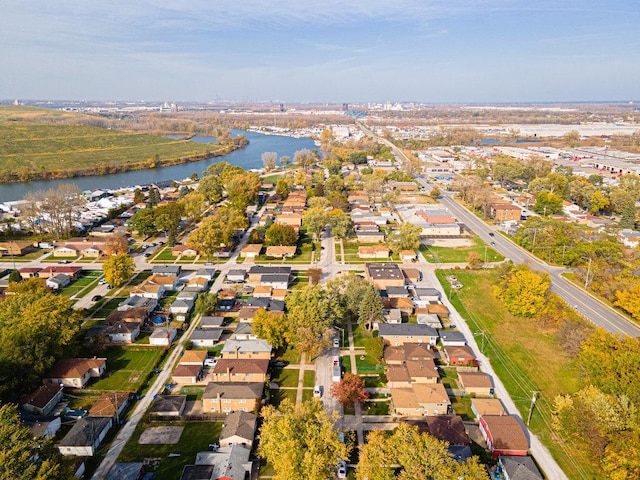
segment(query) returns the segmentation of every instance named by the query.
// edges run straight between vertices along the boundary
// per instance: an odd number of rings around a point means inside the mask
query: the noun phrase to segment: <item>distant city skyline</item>
[[[437,0],[355,1],[317,0],[266,2],[257,0],[234,2],[148,0],[95,2],[5,0],[0,18],[0,56],[3,60],[0,78],[0,98],[201,102],[220,100],[294,102],[381,102],[478,103],[637,100],[640,75],[640,7],[630,0],[599,2],[591,0]]]

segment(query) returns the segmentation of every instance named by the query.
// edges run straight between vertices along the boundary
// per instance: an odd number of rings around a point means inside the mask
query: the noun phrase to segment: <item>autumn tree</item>
[[[322,275],[322,269],[320,268],[309,268],[307,271],[308,278],[310,285],[314,285],[319,283]]]
[[[109,256],[121,254],[126,254],[128,250],[128,242],[127,238],[121,235],[113,234],[108,237],[105,240],[104,246],[106,255]]]
[[[135,270],[135,265],[130,256],[126,254],[117,254],[110,257],[102,263],[106,282],[113,287],[119,287],[126,283],[132,276]]]
[[[420,236],[422,232],[422,227],[414,225],[408,222],[404,222],[400,227],[398,231],[392,237],[390,245],[394,253],[398,253],[403,250],[418,250],[420,243]]]
[[[275,192],[276,190],[276,194],[280,195],[283,199],[287,198],[290,192],[290,186],[289,182],[285,179],[281,178],[277,180]]]
[[[211,175],[206,175],[201,178],[198,185],[197,192],[203,195],[205,199],[212,203],[218,203],[222,199],[223,191],[224,187],[223,186],[221,177],[218,175],[213,175],[209,174]]]
[[[541,191],[536,197],[536,201],[532,208],[535,212],[544,215],[549,215],[561,213],[563,204],[562,202],[562,198],[555,194],[545,191]]]
[[[312,233],[314,241],[317,241],[321,232],[324,227],[328,222],[328,217],[326,212],[322,208],[318,207],[314,207],[306,210],[303,214],[302,221],[304,227],[306,228],[307,232]]]
[[[545,305],[548,290],[551,282],[548,274],[544,273],[539,275],[531,270],[525,265],[518,265],[511,270],[502,280],[498,285],[494,285],[494,294],[503,301],[504,305],[511,314],[522,317],[533,317],[540,313]]]
[[[71,308],[73,303],[67,296],[56,295],[44,286],[42,279],[34,278],[10,285],[13,294],[4,298],[0,312],[0,376],[3,380],[0,384],[0,398],[18,400],[14,397],[31,389],[39,382],[41,377],[56,361],[69,353],[72,342],[80,328],[81,320],[80,314]]]
[[[640,284],[636,283],[629,288],[628,290],[616,291],[615,296],[616,298],[615,305],[621,308],[629,314],[636,320],[640,320]]]
[[[295,405],[290,400],[284,399],[278,409],[270,405],[262,409],[263,422],[259,435],[259,444],[257,455],[271,465],[275,472],[274,480],[304,479],[309,480],[325,480],[333,475],[338,459],[347,457],[347,447],[340,441],[335,424],[337,417],[329,417],[318,400]]]
[[[374,323],[383,321],[383,306],[382,301],[378,292],[373,285],[369,285],[368,288],[364,288],[363,295],[359,298],[358,319],[358,323],[364,326],[368,330],[372,329]]]
[[[0,478],[5,479],[40,480],[67,480],[73,477],[70,467],[63,464],[61,456],[50,439],[34,437],[30,429],[21,422],[17,407],[11,404],[0,405]]]
[[[580,133],[576,130],[571,130],[563,135],[563,140],[566,146],[571,148],[576,147],[580,145]]]
[[[188,218],[193,221],[199,221],[204,213],[206,209],[206,200],[205,196],[201,193],[195,191],[188,194],[181,199],[182,207],[183,205],[183,214]]]
[[[461,478],[468,480],[484,480],[488,479],[484,465],[480,464],[477,457],[472,457],[465,462],[459,463],[448,453],[448,444],[425,433],[419,433],[418,428],[403,422],[392,432],[381,430],[370,431],[366,443],[360,446],[359,462],[356,468],[356,480],[391,480],[397,478],[404,480],[447,480]]]
[[[141,189],[138,188],[134,190],[133,203],[136,204],[144,203],[145,196]]]
[[[353,233],[353,223],[350,216],[342,210],[335,208],[328,213],[327,218],[329,224],[331,228],[331,233],[338,238],[345,238],[349,236]]]
[[[258,309],[252,322],[253,329],[253,333],[259,337],[265,340],[276,349],[286,346],[286,338],[291,335],[288,329],[289,325],[283,319],[283,315],[276,312],[268,311],[264,309]]]
[[[216,210],[213,215],[204,219],[196,230],[192,232],[185,242],[187,245],[210,257],[222,249],[233,245],[235,235],[237,231],[247,228],[248,224],[248,220],[245,213],[227,205],[223,205]]]
[[[470,269],[475,270],[482,268],[484,262],[481,256],[478,252],[472,251],[468,254],[467,258],[467,262]]]
[[[171,246],[175,245],[179,226],[181,219],[184,214],[184,207],[182,203],[178,202],[172,202],[170,203],[156,207],[154,211],[155,215],[155,224],[157,229],[164,232],[167,236],[167,244]]]
[[[153,208],[144,208],[135,212],[133,216],[129,219],[128,226],[128,231],[136,231],[141,235],[147,237],[155,234],[157,231],[155,220],[155,213]]]
[[[277,152],[263,152],[261,156],[265,171],[269,171],[275,169],[277,166],[277,160],[278,156]]]
[[[439,188],[434,186],[429,194],[430,197],[434,199],[436,199],[441,196],[441,191],[438,189]]]
[[[314,165],[318,159],[310,150],[306,149],[302,149],[294,153],[294,159],[293,157],[294,164],[301,168],[305,170]]]
[[[352,405],[356,402],[363,403],[369,398],[368,394],[364,387],[364,380],[357,374],[346,372],[339,382],[332,384],[330,391],[332,396],[336,397],[340,403],[344,406]]]
[[[298,234],[292,226],[275,223],[270,225],[265,232],[265,244],[272,246],[292,246],[297,244]]]
[[[218,296],[216,293],[206,292],[204,293],[200,293],[197,298],[195,304],[194,309],[197,314],[205,315],[209,315],[213,312],[215,312],[218,306]]]
[[[19,271],[17,270],[12,270],[8,278],[9,283],[18,283],[22,281],[23,279]]]
[[[288,310],[287,317],[289,335],[288,342],[296,345],[299,350],[304,352],[311,357],[315,357],[329,345],[329,328],[332,324],[340,322],[344,315],[344,309],[341,298],[335,292],[320,285],[308,285],[301,289],[294,290],[287,295],[286,302]]]

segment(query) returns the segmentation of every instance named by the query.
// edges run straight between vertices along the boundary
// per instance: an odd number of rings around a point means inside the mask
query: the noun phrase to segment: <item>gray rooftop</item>
[[[268,274],[282,274],[291,275],[291,266],[273,266],[257,265],[253,265],[249,270],[249,274],[259,274],[263,275]]]
[[[212,340],[218,342],[222,334],[223,330],[222,328],[208,328],[206,329],[195,329],[191,336],[191,340]]]
[[[500,456],[499,460],[508,475],[510,480],[541,480],[544,478],[530,456]]]
[[[224,316],[201,316],[200,327],[203,328],[207,328],[222,327],[224,323]]]
[[[178,276],[181,271],[181,265],[159,265],[152,267],[152,273],[162,275],[173,275]]]
[[[271,352],[272,346],[265,341],[261,339],[251,340],[235,340],[231,339],[226,341],[222,350],[223,353],[236,353],[236,348],[241,352]]]
[[[227,415],[221,433],[220,438],[221,440],[235,436],[239,436],[252,442],[254,438],[255,434],[257,420],[257,416],[252,413],[246,412],[238,411]]]
[[[94,417],[89,416],[78,419],[71,429],[58,445],[63,446],[93,446],[95,443],[100,433],[112,423],[111,417]]]
[[[392,336],[396,335],[401,336],[422,336],[437,337],[438,335],[437,331],[433,328],[427,325],[417,324],[391,324],[381,323],[379,326],[379,334],[381,337],[386,336]]]
[[[439,330],[439,335],[441,340],[444,341],[454,342],[458,342],[462,341],[466,343],[466,338],[462,332],[454,330]]]

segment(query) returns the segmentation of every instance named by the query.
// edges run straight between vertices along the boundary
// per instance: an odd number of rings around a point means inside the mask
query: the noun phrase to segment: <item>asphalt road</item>
[[[596,325],[601,327],[612,333],[640,337],[640,328],[615,310],[563,277],[562,273],[567,271],[566,269],[549,265],[539,259],[501,235],[489,236],[493,229],[454,200],[452,192],[444,192],[440,200],[462,223],[488,243],[495,242],[494,248],[507,258],[511,259],[515,263],[525,263],[537,270],[547,272],[551,276],[552,284],[551,290],[564,299],[564,301]],[[423,179],[418,179],[426,186],[431,186]]]

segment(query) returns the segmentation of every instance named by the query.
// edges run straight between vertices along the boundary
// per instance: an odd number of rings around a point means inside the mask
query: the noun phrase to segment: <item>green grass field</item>
[[[299,369],[290,369],[274,368],[271,378],[271,382],[276,384],[281,387],[297,387],[298,383],[299,373]]]
[[[503,256],[491,247],[487,245],[478,237],[474,237],[474,241],[475,245],[470,247],[463,247],[455,248],[435,246],[420,245],[420,250],[427,261],[431,263],[466,263],[469,253],[474,252],[478,253],[483,261],[486,259],[487,262],[496,262],[504,260]]]
[[[454,273],[465,288],[450,299],[458,311],[465,318],[473,333],[486,332],[485,354],[490,360],[493,367],[509,392],[523,418],[527,417],[533,390],[541,392],[535,407],[530,427],[549,449],[569,478],[596,478],[595,465],[588,459],[580,456],[570,442],[561,440],[551,431],[552,405],[555,396],[576,391],[579,387],[578,372],[551,335],[542,334],[531,319],[518,318],[509,314],[501,302],[494,297],[492,287],[496,282],[496,272],[489,270],[478,271],[453,270],[449,271],[436,271],[443,288],[447,282],[446,276]],[[454,404],[455,412],[468,413],[463,398]]]
[[[178,163],[186,157],[207,156],[212,152],[222,151],[223,147],[211,144],[203,144],[142,133],[127,132],[110,129],[87,126],[56,123],[41,123],[26,121],[6,121],[8,111],[17,115],[29,109],[16,109],[16,107],[0,107],[0,181],[23,181],[40,178],[69,178],[74,172],[86,175],[96,175],[134,169],[151,168]]]
[[[134,349],[125,347],[110,347],[107,352],[107,375],[94,383],[87,387],[92,390],[111,391],[125,391],[136,392],[143,386],[147,379],[148,374],[156,367],[163,353],[163,349],[157,348]]]
[[[159,458],[160,462],[155,470],[155,480],[173,480],[179,478],[185,465],[193,464],[197,452],[210,450],[209,444],[218,441],[222,427],[221,422],[193,422],[189,423],[176,421],[171,423],[163,422],[141,422],[118,458],[118,462],[141,462],[148,458]],[[144,445],[138,443],[141,435],[146,428],[150,427],[165,426],[185,426],[178,444],[174,445]],[[169,453],[180,453],[179,457],[169,457]]]

